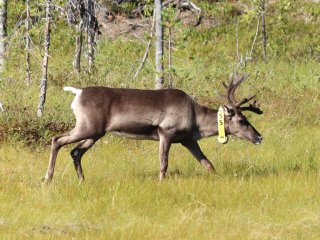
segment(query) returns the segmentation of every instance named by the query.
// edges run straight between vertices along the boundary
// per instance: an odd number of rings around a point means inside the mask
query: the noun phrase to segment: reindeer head
[[[235,91],[240,84],[246,79],[250,76],[248,75],[239,76],[237,72],[230,76],[230,81],[229,85],[222,83],[227,90],[227,95],[221,95],[227,98],[228,106],[224,106],[226,129],[227,134],[230,134],[240,138],[249,140],[255,144],[260,144],[263,138],[257,130],[251,125],[247,119],[242,113],[242,111],[251,111],[258,114],[264,113],[259,109],[259,106],[256,101],[255,101],[247,106],[242,106],[245,104],[254,99],[255,95],[251,96],[240,101],[236,100],[234,95]]]

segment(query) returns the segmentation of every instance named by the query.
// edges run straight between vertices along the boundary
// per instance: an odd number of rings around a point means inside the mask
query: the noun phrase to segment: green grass
[[[0,149],[0,234],[3,239],[77,239],[239,239],[318,239],[320,235],[319,170],[320,158],[318,149],[319,135],[311,134],[319,129],[301,127],[281,136],[272,131],[265,131],[265,142],[259,146],[232,139],[228,145],[218,145],[215,138],[206,139],[200,142],[203,150],[216,166],[217,174],[208,174],[181,145],[174,145],[170,153],[168,177],[164,182],[158,182],[158,150],[156,142],[144,141],[134,141],[108,136],[99,141],[84,157],[83,164],[86,181],[79,185],[69,153],[71,147],[62,148],[58,157],[53,183],[44,187],[40,179],[45,175],[50,148],[38,148],[34,151],[25,148],[20,144],[1,144]]]

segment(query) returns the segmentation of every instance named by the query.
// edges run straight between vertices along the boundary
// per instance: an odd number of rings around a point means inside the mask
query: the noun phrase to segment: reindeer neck
[[[198,128],[201,138],[213,136],[218,134],[217,115],[218,110],[211,109],[207,107],[199,105],[196,105],[195,110],[196,120]]]

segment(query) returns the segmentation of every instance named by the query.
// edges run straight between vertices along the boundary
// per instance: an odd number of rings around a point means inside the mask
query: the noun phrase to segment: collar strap
[[[228,140],[225,132],[224,115],[224,108],[221,106],[220,105],[217,115],[218,131],[218,136],[217,138],[219,143],[223,144],[227,142],[227,140]]]

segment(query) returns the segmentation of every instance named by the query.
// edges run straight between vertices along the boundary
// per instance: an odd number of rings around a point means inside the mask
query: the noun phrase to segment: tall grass
[[[319,228],[319,153],[318,148],[319,136],[310,134],[317,129],[307,129],[310,138],[302,137],[294,131],[281,138],[268,134],[263,145],[257,147],[248,143],[232,140],[229,145],[218,146],[215,139],[207,139],[200,142],[201,146],[210,159],[215,163],[217,174],[208,174],[181,145],[174,145],[171,151],[168,180],[158,183],[158,165],[157,142],[144,141],[140,142],[115,138],[108,136],[94,146],[83,159],[83,165],[86,181],[79,185],[69,154],[70,147],[62,149],[58,157],[56,171],[53,183],[43,187],[41,180],[45,172],[48,158],[48,150],[27,150],[20,143],[2,144],[0,148],[0,193],[0,233],[3,239],[18,239],[22,237],[26,239],[142,239],[313,239],[317,239],[320,233]]]

